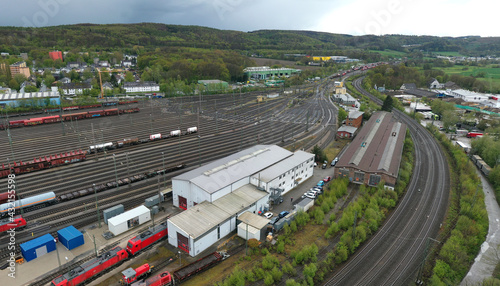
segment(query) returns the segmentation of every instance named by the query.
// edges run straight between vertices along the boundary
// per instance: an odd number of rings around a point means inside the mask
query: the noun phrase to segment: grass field
[[[466,76],[474,76],[478,74],[484,72],[486,76],[481,78],[488,79],[500,79],[500,68],[496,68],[492,66],[483,67],[465,66],[456,65],[452,67],[442,68],[441,68],[445,73],[452,74],[458,74]]]
[[[407,53],[393,50],[389,50],[387,49],[383,51],[375,50],[370,50],[370,52],[375,52],[381,54],[381,55],[390,57],[395,58],[399,58],[407,56]]]

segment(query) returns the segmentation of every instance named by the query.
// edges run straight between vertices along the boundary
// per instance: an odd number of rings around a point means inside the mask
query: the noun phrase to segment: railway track
[[[429,132],[419,124],[402,112],[394,110],[394,115],[408,125],[415,147],[415,165],[414,172],[406,193],[401,199],[397,207],[376,234],[357,251],[355,255],[327,280],[323,285],[407,285],[413,280],[425,256],[427,244],[433,243],[445,214],[448,197],[449,181],[449,175],[446,159],[440,147]],[[353,82],[356,89],[380,105],[380,101],[361,88],[362,77]]]
[[[201,117],[206,120],[200,121],[200,133],[148,143],[143,145],[114,150],[116,161],[118,165],[115,176],[113,161],[109,152],[106,159],[102,153],[81,163],[18,176],[18,188],[24,197],[52,190],[57,194],[91,187],[90,182],[103,183],[127,176],[154,169],[160,169],[171,162],[179,162],[180,157],[195,166],[200,163],[208,162],[257,143],[266,144],[288,144],[292,142],[292,137],[297,136],[305,131],[305,112],[294,116],[288,113],[289,98],[274,100],[264,104],[257,104],[244,97],[239,106],[229,101],[224,103],[222,96],[213,99],[214,105],[206,104]],[[90,127],[95,123],[111,121],[110,127],[105,127],[106,133],[115,139],[137,135],[131,126],[142,131],[146,138],[151,132],[142,130],[152,126],[154,132],[167,132],[175,129],[173,121],[184,127],[195,126],[198,120],[197,115],[189,114],[200,102],[184,100],[175,102],[150,101],[151,109],[166,115],[166,119],[144,122],[140,121],[146,118],[143,106],[140,113],[121,116],[121,121],[114,117],[83,121],[78,127],[74,125],[66,129],[80,132],[88,141],[90,132],[85,133],[85,126]],[[29,238],[28,232],[37,230],[37,234],[42,235],[53,229],[71,224],[78,228],[96,222],[94,210],[85,210],[86,206],[95,204],[93,195],[74,201],[26,213],[29,228],[23,233],[19,231],[18,244]],[[158,184],[153,179],[142,185],[135,183],[130,187],[123,187],[98,194],[98,201],[107,199],[116,203],[125,188],[128,198],[139,192],[136,200],[124,201],[125,209],[142,203],[145,198],[157,193]],[[15,145],[21,150],[15,153],[30,156],[31,146],[39,142],[35,138],[41,137],[41,142],[48,139],[42,135],[59,133],[57,124],[21,129],[30,131],[21,141],[31,143]],[[64,144],[50,144],[52,148],[70,148],[71,144],[75,144],[75,136],[54,135]],[[319,122],[326,110],[322,107],[312,119]],[[310,97],[299,94],[295,98],[308,102]],[[307,105],[308,110],[315,110],[319,107],[314,102]],[[311,125],[311,132],[322,125],[319,124]],[[126,156],[131,167],[124,169]],[[170,177],[165,176],[161,183],[165,184]],[[167,127],[157,127],[169,121]],[[6,257],[7,253],[0,253],[0,257]],[[109,138],[103,136],[102,141],[106,142]],[[3,136],[4,142],[0,142],[0,146],[7,143]],[[275,132],[282,128],[285,132]],[[47,149],[48,154],[55,149]],[[181,113],[186,115],[176,116]]]

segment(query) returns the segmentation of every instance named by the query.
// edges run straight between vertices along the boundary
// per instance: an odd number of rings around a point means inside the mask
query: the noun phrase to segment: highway
[[[397,110],[393,110],[394,116],[408,125],[414,143],[415,151],[415,164],[414,171],[406,192],[395,209],[385,223],[371,239],[367,242],[337,271],[325,281],[324,285],[408,285],[416,279],[429,245],[436,243],[440,243],[436,238],[447,208],[450,184],[449,171],[445,155],[432,135],[422,126],[405,114]],[[356,89],[380,105],[383,103],[361,88],[362,77],[352,82]]]

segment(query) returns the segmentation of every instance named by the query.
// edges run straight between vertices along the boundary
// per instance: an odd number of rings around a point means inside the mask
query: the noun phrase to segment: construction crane
[[[102,82],[101,72],[111,73],[116,72],[118,71],[106,70],[104,70],[102,71],[98,69],[97,70],[99,75],[99,79],[101,92],[100,99],[103,99],[104,97],[104,93],[103,89]]]

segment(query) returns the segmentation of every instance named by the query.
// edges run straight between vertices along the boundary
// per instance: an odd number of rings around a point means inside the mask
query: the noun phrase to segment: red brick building
[[[55,61],[55,60],[60,59],[62,61],[63,61],[62,52],[60,51],[51,51],[53,52],[49,52],[49,55],[51,59]]]
[[[356,127],[357,128],[361,127],[363,120],[363,116],[364,112],[356,111],[351,111],[346,119],[346,121],[345,125],[348,126]]]

